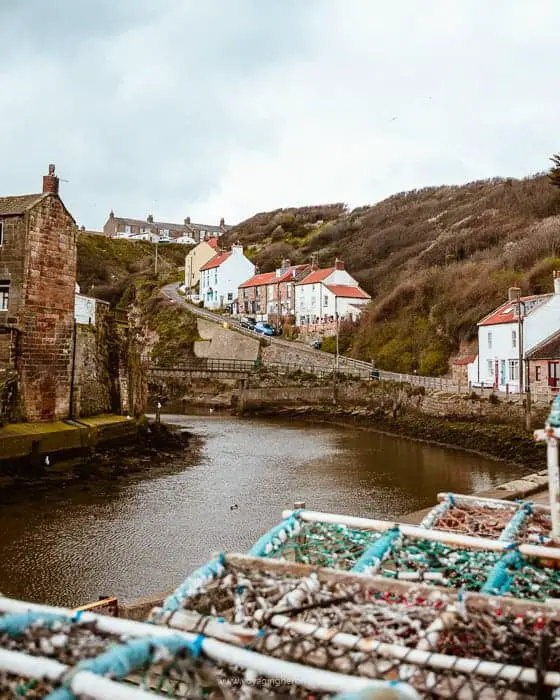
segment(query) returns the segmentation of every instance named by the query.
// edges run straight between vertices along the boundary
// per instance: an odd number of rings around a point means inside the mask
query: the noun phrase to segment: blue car
[[[269,336],[274,336],[274,330],[270,324],[265,322],[257,322],[253,330],[257,333]]]

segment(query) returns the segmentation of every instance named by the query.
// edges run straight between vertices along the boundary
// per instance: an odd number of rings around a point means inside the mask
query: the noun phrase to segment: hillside
[[[350,211],[340,204],[278,210],[253,216],[230,231],[223,245],[238,239],[247,247],[249,254],[262,272],[272,270],[285,256],[295,263],[307,262],[313,252],[318,252],[321,266],[331,264],[336,256],[344,260],[347,268],[373,297],[371,307],[355,331],[348,354],[365,359],[374,359],[381,368],[405,372],[416,370],[422,374],[442,374],[448,371],[450,358],[469,346],[476,337],[476,322],[506,297],[508,287],[517,280],[525,293],[539,293],[552,290],[552,269],[560,268],[560,190],[552,186],[546,176],[540,175],[521,180],[497,179],[470,183],[464,186],[431,187],[395,195],[373,206],[366,206]]]
[[[159,291],[163,284],[183,279],[185,255],[189,248],[178,244],[158,245],[158,276],[155,275],[155,245],[148,242],[114,239],[92,234],[78,234],[77,279],[82,292],[110,302],[112,306],[128,314],[132,332],[131,336],[141,349],[142,353],[149,351],[153,361],[163,363],[191,357],[193,353],[193,343],[198,337],[196,319],[185,307],[171,304]]]

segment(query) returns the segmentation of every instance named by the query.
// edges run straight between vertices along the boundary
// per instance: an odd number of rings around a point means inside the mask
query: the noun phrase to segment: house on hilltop
[[[238,289],[237,309],[239,314],[249,314],[258,320],[272,322],[277,324],[295,318],[295,285],[304,278],[311,268],[309,264],[292,266],[289,260],[285,259],[280,267],[273,272],[258,274],[243,282]]]
[[[314,263],[309,274],[295,285],[295,308],[296,322],[298,326],[336,323],[337,319],[349,319],[356,320],[360,315],[363,308],[371,299],[370,295],[361,288],[356,280],[345,270],[343,261],[337,259],[333,267],[321,269]]]
[[[248,278],[254,275],[255,266],[244,254],[242,245],[236,242],[229,252],[219,252],[200,268],[200,295],[205,307],[209,309],[217,309],[232,305],[237,298],[239,285]]]
[[[151,240],[155,242],[154,236],[160,242],[176,242],[190,244],[195,244],[201,241],[219,237],[232,227],[226,226],[224,218],[220,219],[219,225],[192,223],[190,217],[186,217],[182,224],[159,221],[155,221],[153,215],[149,215],[143,220],[115,216],[112,209],[104,226],[104,233],[109,236],[119,238],[125,238],[133,240]]]

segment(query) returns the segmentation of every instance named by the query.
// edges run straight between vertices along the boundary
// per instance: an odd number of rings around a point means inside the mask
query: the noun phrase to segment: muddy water
[[[81,604],[112,593],[124,601],[172,588],[214,551],[244,551],[279,518],[282,508],[291,507],[295,500],[304,500],[310,508],[364,516],[393,517],[433,504],[438,491],[451,490],[467,493],[484,489],[519,476],[517,468],[471,454],[350,428],[209,416],[169,416],[167,420],[185,426],[203,438],[199,445],[157,467],[147,461],[139,461],[134,472],[119,476],[112,472],[82,470],[53,474],[39,482],[0,486],[0,591],[6,595],[55,604]]]

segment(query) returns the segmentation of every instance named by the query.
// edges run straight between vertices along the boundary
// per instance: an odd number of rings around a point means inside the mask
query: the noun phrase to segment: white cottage
[[[312,270],[304,279],[295,286],[295,302],[296,324],[300,326],[333,322],[337,318],[348,318],[357,319],[363,306],[367,304],[371,298],[369,294],[359,287],[359,283],[345,270],[343,261],[336,260],[334,266],[329,268]]]
[[[554,293],[521,297],[521,289],[516,287],[510,288],[507,302],[503,304],[479,322],[478,327],[479,352],[474,362],[469,365],[469,381],[475,385],[493,387],[499,391],[519,392],[519,359],[525,360],[530,352],[560,330],[560,273],[554,272]]]
[[[237,299],[239,285],[254,275],[255,266],[243,253],[243,246],[239,244],[234,244],[229,252],[218,253],[200,268],[200,295],[205,307],[211,309],[223,308],[232,303]]]

